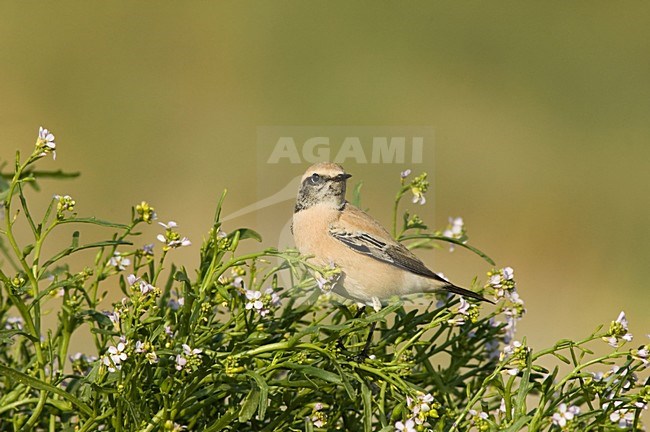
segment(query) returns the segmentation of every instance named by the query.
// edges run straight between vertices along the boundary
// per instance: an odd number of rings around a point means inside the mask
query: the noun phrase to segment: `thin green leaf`
[[[372,432],[372,395],[370,390],[366,383],[362,381],[361,388],[361,392],[363,404],[363,416],[364,432]]]
[[[325,381],[331,382],[335,384],[342,384],[342,380],[340,376],[336,374],[313,366],[296,364],[292,363],[287,363],[287,366],[293,369],[301,372],[306,375],[322,379]]]
[[[76,247],[70,247],[60,252],[43,264],[42,268],[44,269],[48,267],[57,261],[64,257],[82,250],[94,248],[100,248],[110,246],[128,245],[132,245],[133,243],[127,241],[121,240],[108,240],[84,245]]]
[[[490,264],[495,266],[496,264],[488,255],[478,249],[463,242],[459,240],[444,236],[439,236],[431,234],[421,233],[415,234],[407,235],[400,237],[399,241],[414,240],[418,240],[423,238],[427,238],[433,240],[438,240],[443,241],[454,244],[467,249],[478,255]]]
[[[0,364],[0,374],[9,377],[9,378],[36,389],[49,392],[57,395],[67,400],[86,415],[90,417],[93,413],[91,408],[76,397],[57,387],[55,387],[36,378],[25,374],[21,372]]]
[[[253,230],[248,228],[243,228],[233,231],[229,236],[231,237],[235,235],[235,233],[239,233],[239,240],[248,239],[253,239],[259,241],[257,242],[262,242],[262,237],[260,234]]]
[[[21,330],[17,329],[11,329],[9,330],[0,330],[0,343],[9,342],[13,336],[18,335],[24,336],[34,342],[38,342],[38,339],[31,335]]]
[[[242,404],[242,407],[239,413],[239,422],[242,423],[246,422],[251,419],[258,407],[260,400],[260,390],[256,387],[252,388]]]
[[[96,225],[106,227],[122,229],[128,229],[130,225],[128,225],[106,221],[94,217],[82,218],[78,218],[74,217],[65,219],[59,221],[59,224],[76,223],[84,223]]]
[[[268,395],[269,389],[268,385],[262,376],[252,371],[248,371],[248,375],[254,379],[258,386],[260,390],[258,410],[258,419],[263,420],[265,415],[266,409],[268,405]]]

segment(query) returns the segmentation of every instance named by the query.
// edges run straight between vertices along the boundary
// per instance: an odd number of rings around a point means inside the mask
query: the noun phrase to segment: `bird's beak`
[[[347,173],[342,173],[344,174],[340,174],[335,177],[335,180],[340,181],[344,181],[351,177],[352,177],[352,175]]]

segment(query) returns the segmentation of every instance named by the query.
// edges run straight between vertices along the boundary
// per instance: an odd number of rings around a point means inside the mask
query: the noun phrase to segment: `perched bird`
[[[302,254],[314,256],[314,263],[321,266],[335,265],[340,269],[341,275],[332,290],[345,297],[369,305],[374,305],[393,296],[404,296],[409,294],[445,291],[483,301],[490,301],[475,292],[456,286],[427,268],[408,248],[396,241],[374,218],[345,200],[346,182],[351,176],[338,164],[325,162],[312,165],[303,176],[293,216],[292,230],[297,248]]]

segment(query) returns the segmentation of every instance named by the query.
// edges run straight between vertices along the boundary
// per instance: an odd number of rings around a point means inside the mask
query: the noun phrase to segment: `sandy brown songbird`
[[[409,294],[445,291],[483,301],[490,301],[475,292],[456,286],[429,269],[406,247],[393,239],[386,229],[368,214],[346,201],[346,181],[351,175],[345,172],[340,165],[326,162],[312,165],[304,174],[298,195],[293,218],[292,230],[297,248],[302,254],[314,256],[314,263],[321,266],[336,265],[341,271],[341,276],[333,289],[338,294],[368,305],[374,305],[393,296],[404,296]]]

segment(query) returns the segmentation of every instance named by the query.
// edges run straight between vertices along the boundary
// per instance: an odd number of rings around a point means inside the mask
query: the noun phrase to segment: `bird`
[[[320,162],[309,167],[302,177],[292,219],[292,231],[296,247],[301,254],[310,256],[313,263],[321,267],[334,266],[340,270],[340,275],[331,289],[337,294],[363,304],[376,307],[394,296],[403,297],[412,294],[444,291],[481,301],[493,303],[476,292],[457,286],[428,268],[422,261],[403,244],[395,240],[383,226],[371,216],[346,200],[346,183],[351,176],[338,164],[330,162]]]

